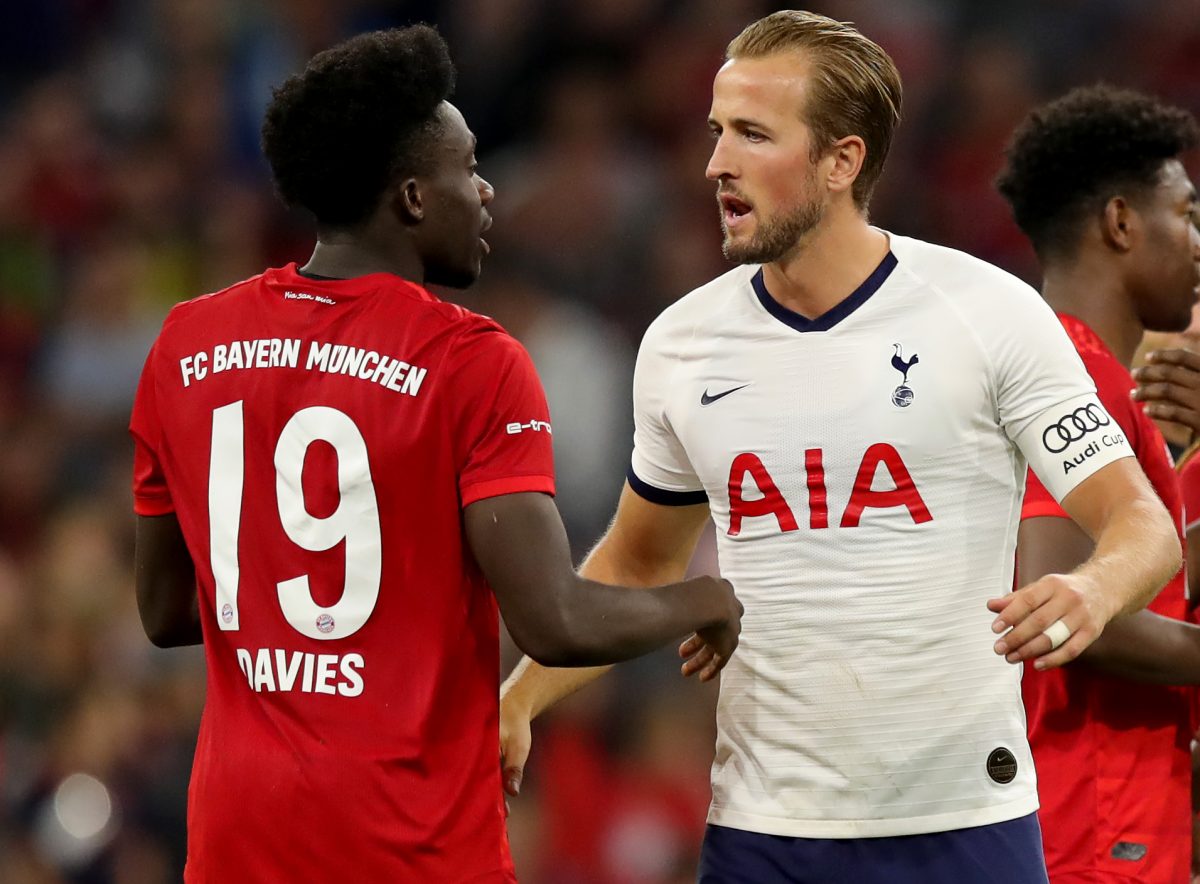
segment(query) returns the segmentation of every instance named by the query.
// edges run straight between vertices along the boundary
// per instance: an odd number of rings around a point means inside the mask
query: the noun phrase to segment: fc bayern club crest
[[[912,388],[907,385],[907,376],[910,369],[919,362],[918,354],[914,353],[907,361],[903,357],[901,344],[896,343],[892,345],[895,352],[891,359],[891,366],[902,374],[902,383],[896,387],[892,394],[891,400],[894,405],[901,408],[906,408],[913,402],[915,394]]]

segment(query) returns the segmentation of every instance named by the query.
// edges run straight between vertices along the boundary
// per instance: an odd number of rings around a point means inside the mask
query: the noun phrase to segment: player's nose
[[[724,178],[736,177],[729,148],[723,134],[716,141],[706,169],[706,179],[713,181],[718,181]]]
[[[486,206],[494,199],[495,195],[494,187],[485,179],[477,175],[477,187],[479,192],[482,205]]]

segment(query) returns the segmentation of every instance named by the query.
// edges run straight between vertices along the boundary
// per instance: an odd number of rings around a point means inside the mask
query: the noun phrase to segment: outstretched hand
[[[1191,430],[1193,441],[1200,433],[1200,355],[1184,349],[1169,349],[1147,353],[1147,364],[1135,370],[1133,376],[1138,384],[1133,394],[1133,400],[1146,403],[1146,412],[1151,418],[1179,424]]]
[[[1011,664],[1033,659],[1035,669],[1042,670],[1059,667],[1077,658],[1100,634],[1112,615],[1099,600],[1104,597],[1095,591],[1089,578],[1080,574],[1049,574],[1005,596],[987,601],[987,608],[998,615],[992,626],[994,632],[1001,633],[993,648]],[[1065,628],[1065,640],[1056,645],[1053,636]],[[1064,626],[1054,626],[1060,620]]]

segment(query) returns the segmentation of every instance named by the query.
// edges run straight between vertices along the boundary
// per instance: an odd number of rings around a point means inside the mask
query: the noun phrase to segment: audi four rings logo
[[[1074,410],[1046,428],[1043,433],[1043,445],[1049,451],[1056,454],[1065,451],[1070,444],[1081,439],[1087,434],[1112,423],[1106,413],[1097,404],[1093,403]]]

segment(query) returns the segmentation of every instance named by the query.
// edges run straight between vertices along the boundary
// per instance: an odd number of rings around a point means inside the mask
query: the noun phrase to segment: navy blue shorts
[[[713,825],[707,826],[699,869],[699,884],[1047,884],[1039,823],[1035,813],[1018,819],[991,825],[921,835],[852,839],[818,839],[769,835]]]

